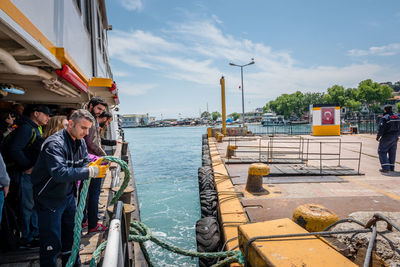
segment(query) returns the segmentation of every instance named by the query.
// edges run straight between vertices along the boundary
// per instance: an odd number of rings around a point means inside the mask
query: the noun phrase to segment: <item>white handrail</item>
[[[121,226],[121,221],[118,219],[113,219],[110,224],[109,231],[107,239],[107,244],[106,248],[103,262],[103,266],[112,267],[123,267],[124,265],[124,260],[122,251]]]

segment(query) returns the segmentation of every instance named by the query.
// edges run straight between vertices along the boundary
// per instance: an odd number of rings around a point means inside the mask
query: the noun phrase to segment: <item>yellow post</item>
[[[221,92],[222,110],[222,133],[225,137],[227,135],[226,126],[226,115],[225,98],[225,83],[223,75],[220,80],[221,88]]]

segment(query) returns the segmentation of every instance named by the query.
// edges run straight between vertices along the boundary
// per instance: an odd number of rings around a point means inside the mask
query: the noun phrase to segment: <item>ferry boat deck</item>
[[[110,220],[110,214],[112,217],[112,213],[107,213],[107,206],[114,194],[113,188],[117,185],[119,181],[123,181],[124,177],[124,173],[115,168],[117,171],[108,171],[104,180],[101,191],[99,202],[99,221],[106,226]],[[5,267],[16,267],[39,266],[39,248],[32,249],[19,249],[15,251],[5,252],[0,252],[0,266]],[[83,266],[89,266],[93,253],[96,249],[107,237],[109,231],[94,233],[88,233],[86,228],[82,230],[80,257]],[[133,266],[146,266],[144,258],[138,244],[129,242],[128,244],[129,250],[128,250],[130,262],[132,262]],[[133,175],[130,152],[129,149],[127,153],[131,178],[129,184],[133,189],[131,196],[131,202],[134,207],[138,207],[138,200],[136,190],[135,181]],[[140,220],[140,213],[138,209],[135,209],[130,215],[131,220]],[[122,145],[118,144],[115,149],[111,154],[116,157],[121,157],[121,151]],[[116,167],[116,163],[111,163],[111,165]]]

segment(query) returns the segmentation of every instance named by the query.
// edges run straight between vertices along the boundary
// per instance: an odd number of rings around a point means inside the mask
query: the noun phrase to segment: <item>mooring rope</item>
[[[201,252],[186,250],[159,239],[152,234],[148,226],[138,221],[134,221],[130,223],[131,227],[129,237],[130,241],[138,242],[141,244],[147,241],[151,241],[161,247],[169,251],[186,256],[210,259],[219,258],[224,258],[224,260],[218,262],[211,267],[216,267],[223,266],[226,264],[234,262],[244,263],[244,258],[241,251],[234,251],[212,252]],[[155,265],[151,261],[148,253],[146,249],[144,249],[143,252],[149,266],[152,267]]]
[[[75,223],[74,228],[73,244],[70,256],[66,266],[68,267],[72,267],[75,263],[76,258],[79,252],[80,246],[82,226],[83,215],[83,211],[85,207],[86,203],[86,199],[90,182],[92,178],[90,178],[83,181],[83,186],[80,195],[79,202],[75,216],[74,223]],[[119,158],[111,156],[105,156],[101,158],[100,164],[104,162],[114,162],[120,165],[122,170],[124,171],[124,180],[119,189],[112,199],[109,205],[113,205],[119,198],[123,193],[123,192],[128,185],[130,178],[129,168],[125,162]],[[95,250],[94,255],[97,253],[100,254],[105,247],[104,242]],[[93,179],[99,179],[98,177]],[[102,249],[98,248],[102,247]]]
[[[145,258],[150,267],[154,266],[143,242],[150,241],[165,249],[175,253],[187,256],[211,259],[218,258],[225,258],[221,261],[219,261],[212,267],[219,267],[234,262],[244,263],[244,258],[241,251],[209,252],[201,252],[186,250],[161,240],[152,235],[150,228],[141,222],[137,221],[134,221],[130,223],[129,241],[133,241],[139,243]],[[72,267],[75,263],[76,258],[79,252],[82,228],[83,212],[86,202],[87,193],[91,178],[84,180],[80,195],[79,202],[75,216],[74,234],[73,245],[71,255],[67,263],[66,267]],[[128,185],[130,178],[129,168],[125,162],[118,158],[110,156],[106,156],[101,158],[100,164],[104,162],[114,162],[120,165],[122,170],[124,171],[124,180],[120,187],[120,188],[111,200],[109,205],[114,205]],[[92,254],[92,258],[90,263],[90,267],[95,267],[102,252],[106,247],[107,241],[102,242]]]

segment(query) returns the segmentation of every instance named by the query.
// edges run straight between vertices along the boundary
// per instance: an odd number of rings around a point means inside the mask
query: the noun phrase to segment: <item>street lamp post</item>
[[[255,62],[253,58],[249,63],[242,65],[235,64],[231,62],[229,65],[234,66],[240,67],[241,69],[241,80],[242,98],[242,117],[243,127],[244,129],[245,123],[244,105],[244,95],[243,78],[243,67],[254,64]]]

